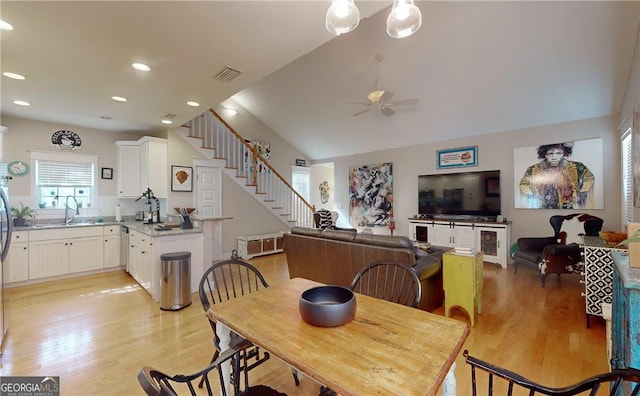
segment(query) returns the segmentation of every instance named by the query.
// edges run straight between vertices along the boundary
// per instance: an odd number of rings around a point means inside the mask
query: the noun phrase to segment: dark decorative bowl
[[[302,293],[299,302],[299,309],[302,319],[307,323],[315,326],[324,327],[336,327],[347,323],[354,319],[357,307],[355,295],[350,289],[339,286],[319,286],[307,290]]]

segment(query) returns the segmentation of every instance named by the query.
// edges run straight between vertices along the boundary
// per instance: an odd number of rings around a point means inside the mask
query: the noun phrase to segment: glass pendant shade
[[[391,12],[387,19],[387,34],[393,38],[402,38],[410,36],[420,29],[422,22],[422,17],[420,9],[415,5],[413,0],[394,0]]]
[[[326,15],[326,28],[331,34],[339,35],[350,32],[358,26],[360,19],[360,14],[358,9],[355,5],[353,0],[332,0],[331,6],[329,8]]]

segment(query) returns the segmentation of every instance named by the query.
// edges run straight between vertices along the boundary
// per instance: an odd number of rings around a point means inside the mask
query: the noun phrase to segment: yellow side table
[[[452,250],[443,254],[443,280],[445,296],[445,316],[450,318],[450,308],[457,307],[463,308],[470,317],[471,326],[475,326],[475,314],[481,315],[481,301],[483,282],[483,254],[480,252],[473,256],[454,254]]]

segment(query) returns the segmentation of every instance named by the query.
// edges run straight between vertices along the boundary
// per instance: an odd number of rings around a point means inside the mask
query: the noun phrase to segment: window
[[[292,186],[297,193],[301,195],[308,203],[310,199],[310,168],[306,167],[292,166]]]
[[[95,171],[97,167],[97,157],[65,153],[31,152],[35,171],[35,198],[42,208],[49,208],[64,207],[69,197],[74,197],[80,207],[89,208],[96,195],[95,188]]]
[[[622,177],[622,224],[624,226],[633,221],[633,195],[632,152],[632,138],[631,129],[629,128],[623,135],[621,139]]]

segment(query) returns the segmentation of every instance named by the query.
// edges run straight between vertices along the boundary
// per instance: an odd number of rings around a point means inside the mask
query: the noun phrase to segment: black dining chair
[[[199,297],[205,313],[217,304],[251,293],[269,286],[260,271],[249,263],[239,259],[237,251],[233,250],[230,259],[217,262],[206,270],[199,283]],[[270,356],[268,352],[262,350],[257,346],[253,345],[245,351],[239,370],[244,373],[245,387],[248,387],[248,371],[267,361]],[[219,338],[216,332],[216,322],[208,320],[214,335],[213,342],[215,349],[211,362],[215,361],[220,352]],[[231,331],[231,344],[237,343],[242,337]],[[298,372],[292,368],[292,372],[296,386],[300,385]],[[204,377],[200,382],[199,387],[203,386]]]
[[[463,355],[471,368],[472,382],[472,395],[493,396],[495,391],[502,395],[512,396],[515,390],[526,390],[529,396],[533,396],[537,394],[551,396],[598,395],[606,394],[613,396],[623,395],[628,396],[640,396],[640,370],[634,369],[617,369],[610,372],[599,374],[585,379],[575,384],[564,387],[550,387],[536,383],[518,374],[469,355],[468,350],[464,350]],[[487,381],[487,390],[478,392],[478,380],[476,371],[486,372],[488,376]]]
[[[191,395],[197,395],[194,383],[199,380],[206,385],[207,395],[214,395],[213,390],[209,375],[213,370],[217,370],[219,383],[224,383],[221,365],[232,358],[233,373],[232,377],[233,395],[240,395],[240,363],[242,359],[242,355],[251,344],[248,340],[240,339],[226,350],[218,354],[209,366],[193,374],[186,374],[169,375],[164,373],[149,366],[142,367],[137,376],[138,381],[142,388],[148,396],[176,396],[184,393],[183,389],[185,385]],[[221,394],[227,396],[226,387],[220,386]],[[182,387],[177,384],[185,384]]]
[[[238,258],[237,251],[233,249],[231,259],[220,261],[215,263],[205,271],[199,283],[199,297],[205,313],[214,305],[254,292],[262,288],[267,288],[268,284],[261,273],[252,265]],[[240,366],[240,371],[245,373],[244,377],[248,382],[246,373],[250,370],[268,360],[270,356],[268,352],[262,352],[258,346],[251,346],[245,353],[248,366]],[[211,362],[216,360],[221,350],[219,345],[220,339],[216,332],[216,322],[208,320],[214,335],[213,342],[215,349]],[[231,344],[238,343],[238,339],[244,339],[231,331]],[[203,385],[204,377],[200,382],[199,387]]]
[[[420,301],[422,291],[420,280],[414,270],[405,264],[396,262],[382,261],[377,261],[362,268],[357,274],[349,287],[352,291],[388,301],[405,305],[412,307],[417,307]]]

